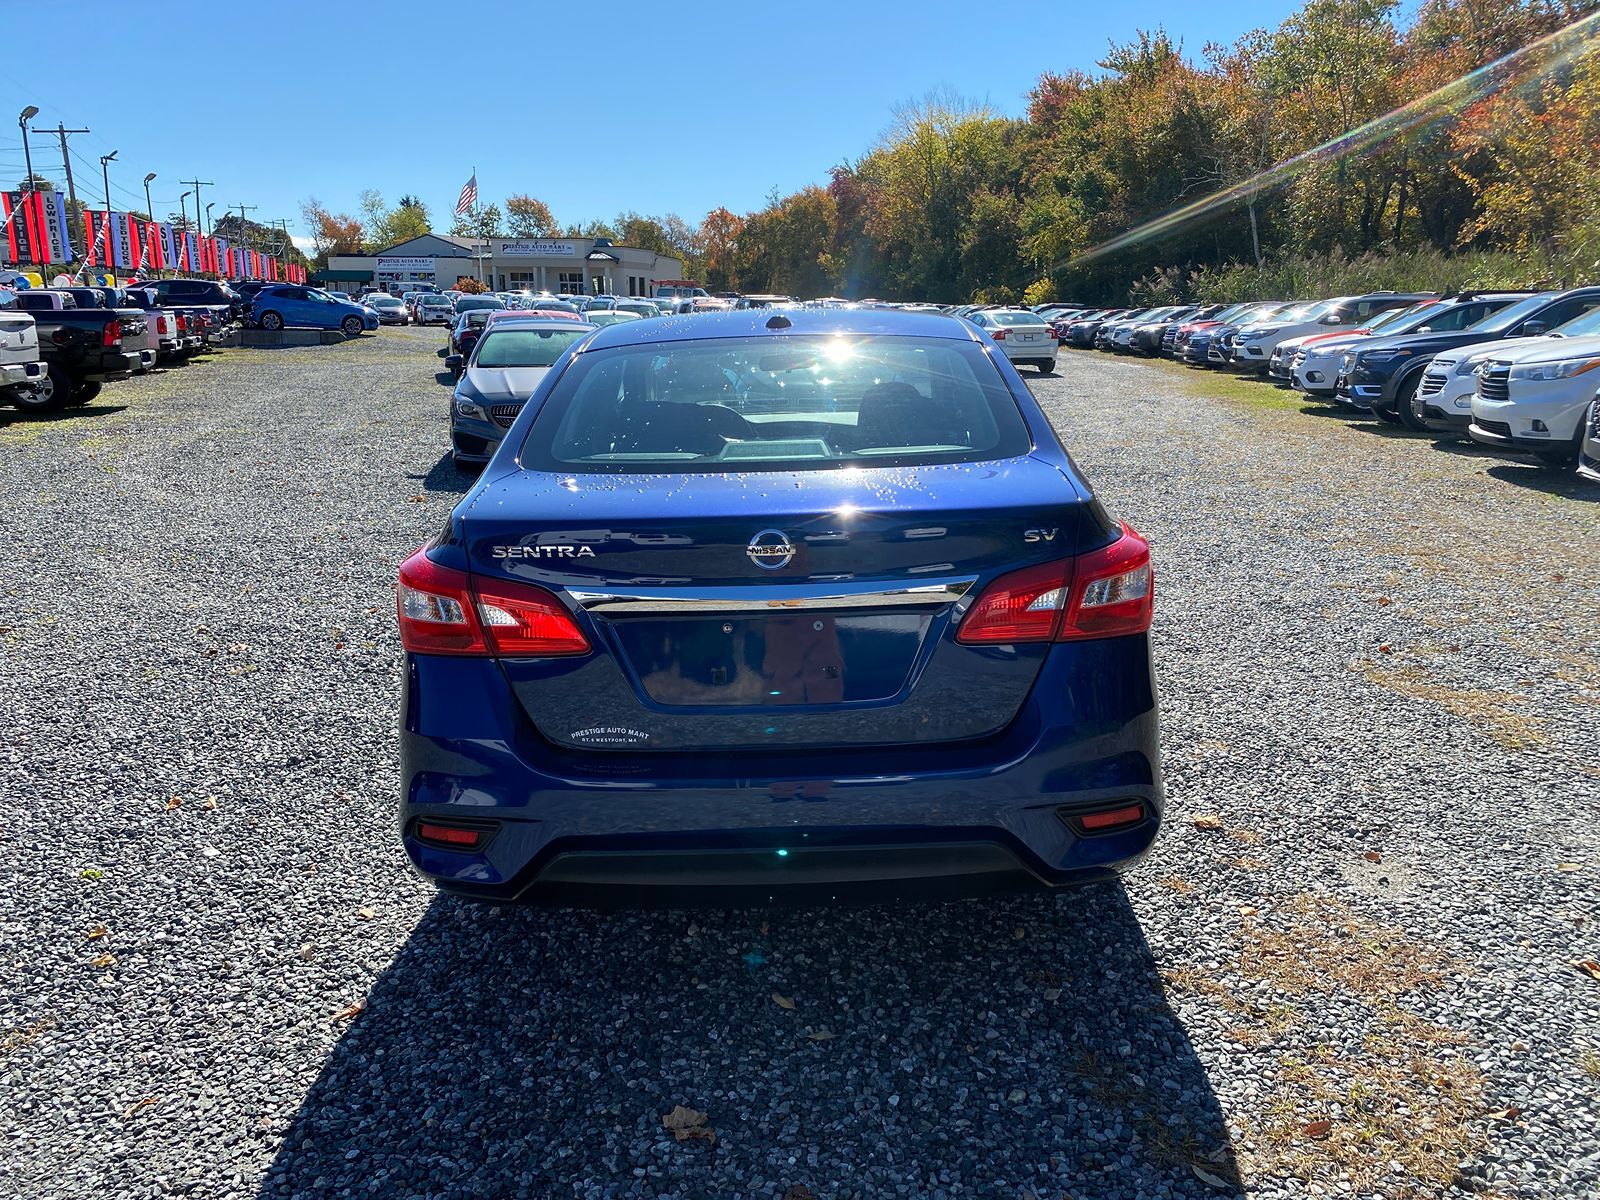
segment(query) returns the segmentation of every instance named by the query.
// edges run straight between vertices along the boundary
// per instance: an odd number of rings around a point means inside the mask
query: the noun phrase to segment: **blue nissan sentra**
[[[1098,502],[1012,365],[974,325],[952,317],[884,311],[751,310],[610,325],[577,341],[544,377],[443,532],[400,566],[397,617],[406,654],[401,721],[401,836],[414,866],[448,892],[482,899],[616,907],[971,895],[1083,883],[1115,876],[1149,851],[1162,815],[1158,719],[1149,640],[1154,585],[1147,543]]]

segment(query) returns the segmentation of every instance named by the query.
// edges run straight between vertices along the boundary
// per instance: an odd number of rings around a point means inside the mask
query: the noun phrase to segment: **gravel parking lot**
[[[1154,543],[1170,823],[1155,855],[1128,883],[1046,898],[864,909],[612,914],[482,909],[439,897],[408,873],[392,827],[399,650],[391,609],[394,565],[436,530],[465,484],[446,458],[439,330],[388,330],[338,347],[244,352],[107,388],[96,406],[45,422],[0,419],[0,518],[11,563],[0,586],[0,835],[9,896],[0,927],[0,1196],[49,1197],[1022,1197],[1583,1196],[1600,1194],[1600,974],[1596,898],[1600,875],[1600,492],[1525,465],[1277,404],[1231,401],[1210,378],[1165,365],[1066,353],[1057,376],[1030,380],[1102,494]],[[681,1142],[662,1123],[678,1104],[705,1115]]]

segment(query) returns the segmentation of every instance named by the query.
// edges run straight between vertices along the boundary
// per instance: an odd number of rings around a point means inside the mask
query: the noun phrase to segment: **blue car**
[[[1150,639],[1154,581],[1146,541],[1103,509],[1012,365],[976,327],[958,318],[880,310],[753,310],[614,324],[583,336],[545,374],[441,534],[400,566],[397,617],[406,654],[401,717],[401,838],[414,866],[448,892],[481,899],[616,907],[983,894],[1109,879],[1150,850],[1164,808]]]
[[[363,305],[340,299],[318,289],[299,285],[280,284],[261,288],[248,303],[247,314],[248,322],[269,332],[289,327],[303,327],[341,330],[348,336],[356,336],[365,331],[377,331],[380,321],[379,313]]]

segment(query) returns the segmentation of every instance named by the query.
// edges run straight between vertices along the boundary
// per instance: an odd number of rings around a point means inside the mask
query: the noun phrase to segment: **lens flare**
[[[1536,40],[1433,91],[1360,126],[1234,184],[1189,203],[1056,264],[1051,270],[1073,270],[1134,246],[1164,238],[1250,196],[1280,187],[1315,166],[1364,154],[1391,140],[1429,126],[1436,126],[1458,118],[1468,107],[1504,91],[1528,87],[1572,62],[1595,45],[1600,33],[1599,11]]]

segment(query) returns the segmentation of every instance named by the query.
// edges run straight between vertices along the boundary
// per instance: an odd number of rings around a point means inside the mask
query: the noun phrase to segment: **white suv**
[[[1505,357],[1530,343],[1548,343],[1548,337],[1540,336],[1468,345],[1443,352],[1430,361],[1421,378],[1413,403],[1418,418],[1424,427],[1434,432],[1466,436],[1472,420],[1472,401],[1477,389],[1477,374],[1485,361],[1494,357]]]
[[[1247,326],[1239,330],[1234,348],[1233,363],[1262,372],[1267,370],[1274,350],[1280,342],[1306,334],[1332,331],[1322,322],[1325,317],[1333,314],[1352,297],[1337,297],[1292,309],[1258,325]],[[1333,325],[1342,323],[1334,320]]]
[[[1426,322],[1429,312],[1438,307],[1440,301],[1426,300],[1409,306],[1389,310],[1370,320],[1363,327],[1343,333],[1323,333],[1301,336],[1280,344],[1275,354],[1282,352],[1289,356],[1287,367],[1292,388],[1312,397],[1332,398],[1336,392],[1338,370],[1344,353],[1368,337],[1393,335],[1412,331]]]
[[[1528,344],[1488,355],[1478,371],[1468,435],[1481,444],[1510,451],[1532,454],[1550,467],[1571,467],[1577,460],[1582,434],[1582,419],[1600,384],[1600,336],[1564,337],[1557,339],[1536,338]]]

